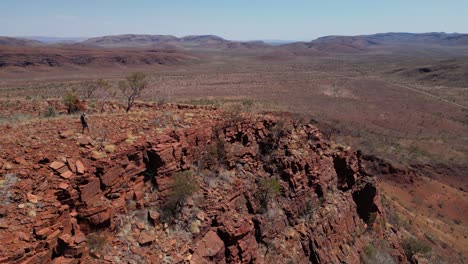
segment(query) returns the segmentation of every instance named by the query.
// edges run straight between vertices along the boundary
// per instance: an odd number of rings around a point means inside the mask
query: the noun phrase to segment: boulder
[[[70,178],[74,175],[73,172],[72,172],[68,170],[60,174],[61,177],[65,179],[69,179]]]
[[[145,246],[150,245],[153,241],[155,239],[153,235],[152,235],[147,231],[142,231],[139,236],[138,238],[138,242],[140,245],[141,246]]]
[[[96,178],[92,177],[87,184],[80,186],[79,185],[80,193],[80,197],[82,202],[89,204],[92,202],[94,196],[95,196],[101,193],[100,184],[100,182],[98,178]]]
[[[207,263],[205,262],[214,263],[225,263],[225,249],[224,242],[220,238],[214,231],[210,230],[205,235],[200,241],[196,244],[193,256],[192,255],[192,260],[195,263]]]
[[[100,177],[103,185],[107,186],[105,187],[110,187],[116,184],[119,180],[123,180],[124,179],[120,179],[125,173],[125,169],[117,165],[118,166],[112,167],[108,170],[102,175]]]
[[[83,164],[80,160],[77,160],[75,164],[76,169],[76,173],[79,175],[80,175],[84,174],[86,170],[84,165]]]
[[[160,214],[157,212],[149,210],[148,213],[148,219],[151,224],[155,226],[159,220],[160,218]]]
[[[72,129],[68,130],[65,131],[61,132],[60,131],[59,137],[63,139],[73,137],[71,136],[75,135],[75,131]]]
[[[65,164],[61,162],[55,161],[53,162],[48,166],[51,168],[56,171],[57,171],[62,168],[65,167]]]
[[[87,147],[85,146],[91,145],[92,141],[89,137],[80,137],[79,139],[78,137],[77,144],[82,147]]]

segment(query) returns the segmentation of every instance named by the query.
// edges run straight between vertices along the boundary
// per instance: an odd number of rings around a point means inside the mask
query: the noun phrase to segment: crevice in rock
[[[333,160],[334,166],[334,168],[336,172],[338,180],[338,189],[343,190],[341,191],[346,191],[352,188],[352,187],[355,183],[354,174],[353,170],[349,167],[347,163],[346,158],[338,156],[335,156]]]
[[[243,131],[240,131],[236,133],[235,136],[231,138],[229,142],[232,143],[239,142],[243,142],[243,136],[244,136],[242,132]]]
[[[252,203],[249,198],[249,197],[245,195],[244,198],[245,196],[246,202],[246,206],[249,214],[250,214],[254,215],[255,213],[255,211],[253,207]]]
[[[145,181],[151,180],[153,185],[153,186],[158,187],[158,185],[155,178],[158,172],[158,169],[164,165],[164,162],[155,150],[147,150],[145,155],[143,157],[143,161],[145,164],[146,170],[144,173],[145,177]]]
[[[232,255],[231,251],[230,251],[229,247],[235,244],[235,241],[232,240],[227,233],[223,232],[221,231],[223,230],[218,229],[217,233],[221,240],[223,241],[225,249],[225,257],[228,262]]]
[[[105,172],[104,173],[104,168],[100,167],[96,167],[96,169],[95,176],[99,179],[100,185],[100,190],[104,192],[106,188],[106,187],[102,181],[102,179],[101,179]]]
[[[247,146],[247,145],[249,142],[248,136],[247,135],[243,135],[242,140],[242,144],[243,146]]]
[[[320,199],[324,197],[324,193],[321,185],[317,184],[314,189],[315,192],[318,198]]]
[[[255,240],[256,240],[258,244],[267,244],[263,241],[262,237],[261,224],[260,220],[259,220],[255,218],[252,219],[253,221],[255,233]]]
[[[129,161],[133,161],[138,167],[140,164],[141,159],[139,153],[135,153],[133,154],[129,154],[127,157]]]
[[[364,222],[368,224],[373,224],[370,223],[372,219],[371,215],[378,212],[378,206],[374,203],[374,199],[377,193],[376,187],[368,183],[362,189],[354,192],[352,196],[354,201],[356,204],[357,212],[359,216]]]
[[[219,226],[219,224],[217,218],[216,217],[212,219],[211,223],[211,227],[215,227]]]
[[[313,264],[319,264],[320,262],[319,256],[318,256],[316,252],[312,241],[310,239],[309,241],[309,261]]]

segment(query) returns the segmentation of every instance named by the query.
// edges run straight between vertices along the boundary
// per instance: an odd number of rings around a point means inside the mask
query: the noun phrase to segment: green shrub
[[[277,122],[270,130],[272,136],[274,140],[277,140],[282,137],[286,135],[291,128],[287,122],[286,120],[281,119],[277,121]]]
[[[317,207],[319,206],[319,199],[310,194],[307,195],[305,195],[302,205],[299,209],[299,215],[300,217],[305,219],[309,219],[309,218]]]
[[[375,247],[371,244],[370,243],[364,248],[364,252],[367,256],[371,257],[375,255]]]
[[[281,189],[280,181],[275,177],[271,177],[273,178],[265,179],[261,179],[260,182],[260,189],[262,189],[267,192],[266,193],[270,194],[275,195],[279,194]]]
[[[366,264],[373,264],[377,263],[382,264],[393,264],[396,262],[395,261],[391,254],[392,250],[392,249],[386,241],[373,241],[368,243],[368,245],[364,247],[363,252],[364,254],[361,255],[361,263]]]
[[[402,246],[409,261],[415,254],[423,254],[423,255],[431,251],[431,246],[426,243],[425,242],[413,237],[412,237],[405,239],[402,244]]]
[[[259,180],[258,185],[258,190],[257,197],[258,197],[261,208],[260,208],[263,212],[267,210],[269,200],[280,194],[281,190],[281,185],[279,179],[275,177],[270,177],[272,178],[263,178]]]
[[[326,201],[325,197],[322,196],[320,197],[319,198],[320,205],[321,203],[323,205]]]
[[[173,182],[170,187],[171,187],[171,191],[168,195],[167,200],[165,204],[163,209],[165,218],[172,218],[176,216],[181,210],[186,199],[196,192],[199,187],[195,177],[192,175],[191,171],[183,171],[175,174],[174,177]]]
[[[70,90],[68,92],[63,99],[63,102],[67,108],[67,111],[69,114],[74,113],[79,111],[79,101],[77,96],[75,90]]]
[[[225,144],[223,140],[217,137],[211,144],[207,146],[205,150],[200,153],[198,161],[198,169],[215,169],[220,166],[226,164],[227,154],[225,148]]]
[[[88,240],[87,244],[90,250],[91,256],[95,258],[100,258],[101,255],[102,257],[102,253],[107,244],[107,240],[106,236],[102,233],[92,233],[87,236],[87,240]]]
[[[42,116],[47,118],[54,117],[58,114],[57,113],[55,107],[52,106],[48,106],[44,112],[43,111]]]

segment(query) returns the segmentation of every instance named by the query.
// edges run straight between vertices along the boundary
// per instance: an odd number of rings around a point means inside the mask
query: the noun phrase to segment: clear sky
[[[468,0],[228,0],[50,0],[0,0],[0,35],[9,36],[45,36],[68,37],[88,37],[126,33],[147,34],[169,34],[177,36],[196,34],[212,34],[235,40],[273,39],[292,40],[309,40],[326,35],[346,35],[367,34],[383,32],[468,32]]]

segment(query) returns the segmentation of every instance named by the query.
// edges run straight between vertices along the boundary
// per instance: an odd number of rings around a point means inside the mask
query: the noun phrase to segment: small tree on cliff
[[[257,197],[261,207],[259,212],[261,213],[266,212],[268,208],[268,201],[281,193],[281,184],[278,178],[274,177],[270,177],[272,178],[262,178],[258,181],[257,186],[258,194],[257,192]]]
[[[177,172],[173,177],[173,181],[170,186],[171,190],[167,197],[167,200],[163,208],[164,215],[162,216],[165,218],[172,218],[176,216],[180,211],[186,199],[197,191],[199,187],[195,177],[192,175],[191,171],[187,171]]]
[[[134,104],[136,98],[140,97],[141,94],[148,84],[146,75],[142,73],[138,72],[137,72],[128,76],[125,81],[120,81],[119,84],[119,88],[121,91],[127,103],[126,110],[126,112],[130,112],[129,111]]]

